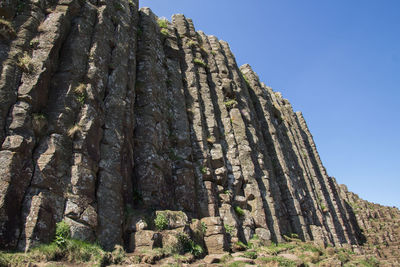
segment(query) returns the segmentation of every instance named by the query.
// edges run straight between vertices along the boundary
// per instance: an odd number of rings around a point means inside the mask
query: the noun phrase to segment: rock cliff
[[[0,248],[25,250],[40,243],[52,241],[57,221],[65,220],[71,227],[72,237],[92,242],[97,241],[108,250],[121,243],[128,251],[143,246],[160,246],[177,231],[194,232],[200,227],[206,229],[200,238],[208,252],[224,251],[240,241],[246,243],[256,234],[263,242],[283,242],[290,236],[324,245],[344,246],[375,253],[382,258],[399,259],[399,210],[368,203],[349,192],[328,175],[321,161],[311,134],[301,113],[293,111],[289,102],[260,81],[249,65],[238,67],[227,43],[195,30],[193,22],[182,15],[174,15],[171,22],[158,18],[148,8],[138,9],[138,0],[5,0],[0,5],[0,66]],[[152,219],[165,212],[169,229],[159,234],[151,224]],[[388,249],[376,249],[376,244]]]

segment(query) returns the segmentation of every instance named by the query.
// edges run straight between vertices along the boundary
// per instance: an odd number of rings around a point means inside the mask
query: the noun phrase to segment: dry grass
[[[75,134],[82,131],[82,130],[81,126],[80,126],[76,124],[74,125],[69,129],[67,133],[70,138],[71,136],[71,138],[75,136]]]
[[[32,63],[32,59],[30,55],[26,52],[24,52],[24,54],[18,58],[17,65],[17,66],[21,68],[24,72],[29,73],[33,72],[34,68],[34,67]]]

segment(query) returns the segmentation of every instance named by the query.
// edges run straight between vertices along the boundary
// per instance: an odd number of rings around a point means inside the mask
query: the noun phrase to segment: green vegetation
[[[192,48],[193,48],[199,45],[196,41],[190,40],[185,44],[189,47]]]
[[[234,230],[234,226],[228,225],[229,224],[224,224],[225,232],[230,235],[232,235]]]
[[[243,217],[245,214],[244,210],[238,206],[235,206],[234,209],[236,213],[239,217]]]
[[[159,18],[157,21],[158,24],[161,29],[167,29],[168,27],[168,20],[164,18]]]
[[[30,43],[30,47],[34,49],[36,49],[37,48],[39,44],[39,40],[35,39],[36,40],[31,40]]]
[[[55,238],[53,243],[41,245],[32,249],[27,253],[8,253],[0,252],[0,266],[27,266],[29,262],[34,262],[63,261],[77,264],[84,263],[90,263],[95,266],[104,266],[110,264],[117,264],[122,262],[125,257],[125,253],[121,247],[117,247],[113,252],[105,252],[98,244],[92,244],[79,240],[71,239],[69,225],[64,221],[62,221],[57,224]]]
[[[370,267],[376,267],[380,266],[379,261],[374,257],[369,257],[367,258],[360,261],[362,262],[359,262],[363,265],[361,266]]]
[[[19,66],[23,72],[28,73],[32,73],[34,69],[34,67],[32,63],[32,59],[27,52],[24,52],[24,54],[18,58],[17,64],[18,68]]]
[[[160,214],[156,215],[158,216],[154,219],[154,224],[157,230],[159,230],[159,231],[167,229],[169,222],[166,216],[165,215],[160,213]]]
[[[202,166],[200,169],[200,170],[202,174],[206,174],[207,172],[207,167],[206,166]]]
[[[235,99],[228,99],[228,100],[224,102],[224,104],[226,107],[226,108],[230,109],[236,106],[238,103]]]
[[[237,248],[242,251],[243,250],[249,249],[248,248],[248,246],[242,242],[241,241],[237,241],[235,244],[236,248]],[[246,258],[246,255],[245,256]]]
[[[252,259],[256,259],[258,256],[256,251],[246,251],[243,253],[244,257]]]
[[[169,36],[169,32],[168,29],[161,29],[160,31],[162,35],[165,35],[163,36],[167,37]]]
[[[46,116],[42,113],[33,113],[32,115],[34,120],[42,120],[46,119]]]
[[[262,262],[267,263],[276,263],[280,266],[287,267],[296,267],[297,265],[294,261],[287,259],[283,257],[277,256],[273,257],[265,257],[259,258]]]
[[[209,66],[201,59],[195,58],[193,61],[195,65],[202,66],[200,67],[206,68]]]
[[[207,229],[207,225],[203,222],[201,222],[201,231],[203,234],[204,235],[206,233]]]
[[[86,90],[86,85],[82,83],[79,84],[74,88],[74,92],[76,96],[77,101],[82,105],[85,103],[87,95]]]
[[[190,238],[187,234],[183,233],[179,233],[177,236],[178,242],[178,246],[177,248],[178,252],[183,254],[186,253],[190,253],[197,257],[201,256],[204,252],[203,248],[192,240]]]

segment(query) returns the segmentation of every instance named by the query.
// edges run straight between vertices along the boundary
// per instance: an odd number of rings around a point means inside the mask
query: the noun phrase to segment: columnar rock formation
[[[255,234],[264,241],[284,242],[285,236],[297,235],[300,239],[338,246],[359,245],[365,242],[365,227],[365,218],[355,214],[351,193],[339,187],[333,178],[329,177],[320,159],[312,137],[301,113],[293,111],[289,102],[260,81],[249,65],[238,67],[227,43],[195,30],[193,22],[182,15],[174,15],[171,22],[158,19],[148,8],[138,9],[138,0],[81,0],[45,0],[29,1],[7,0],[0,3],[0,14],[6,18],[1,22],[0,47],[0,167],[0,247],[7,249],[27,249],[39,243],[52,241],[56,223],[64,219],[71,227],[73,237],[89,241],[97,240],[108,250],[120,243],[132,249],[149,236],[144,222],[140,227],[135,219],[154,210],[181,210],[188,223],[193,219],[200,219],[207,227],[204,240],[207,250],[223,250],[238,241],[246,242]],[[400,238],[398,233],[381,237],[398,245]],[[398,218],[399,210],[391,209],[392,218]],[[377,220],[387,215],[376,213]]]

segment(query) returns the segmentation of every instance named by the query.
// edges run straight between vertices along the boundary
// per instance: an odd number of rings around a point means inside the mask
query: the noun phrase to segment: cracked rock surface
[[[301,113],[293,111],[289,101],[263,83],[248,64],[239,67],[227,43],[195,29],[193,22],[182,14],[174,15],[171,21],[161,20],[148,8],[138,9],[138,0],[32,0],[16,6],[16,0],[0,2],[0,15],[10,23],[0,27],[0,248],[26,250],[37,244],[52,241],[57,221],[65,220],[71,227],[72,237],[90,242],[97,241],[108,250],[119,244],[130,250],[140,247],[152,247],[173,240],[173,234],[157,234],[146,219],[168,209],[170,233],[196,232],[200,222],[208,229],[199,237],[210,254],[228,250],[237,241],[247,243],[255,234],[265,242],[284,242],[284,237],[296,234],[300,240],[343,247],[371,244],[368,250],[383,258],[399,258],[399,210],[368,203],[360,199],[328,175],[321,161],[311,134]],[[385,249],[373,249],[377,243],[384,244]],[[386,234],[380,234],[382,228],[387,229]]]

